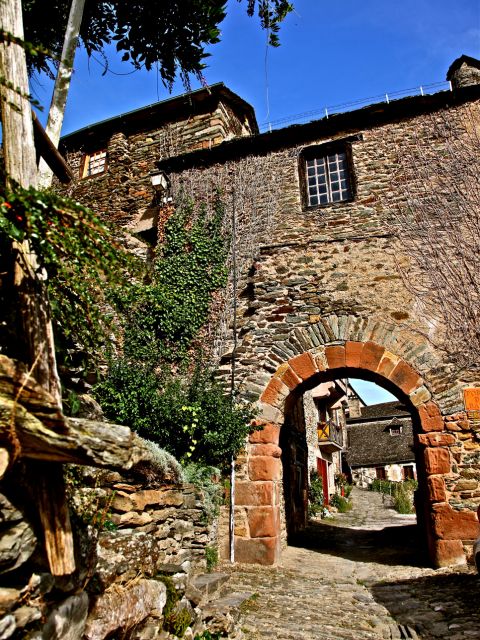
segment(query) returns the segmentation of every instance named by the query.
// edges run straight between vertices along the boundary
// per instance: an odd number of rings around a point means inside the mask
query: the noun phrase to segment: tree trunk
[[[51,394],[61,407],[61,388],[57,372],[52,332],[45,285],[36,274],[37,260],[27,243],[14,244],[15,263],[12,267],[14,288],[16,300],[11,301],[16,307],[14,315],[18,331],[17,342],[24,360],[31,366],[35,363],[35,377]],[[21,45],[13,43],[0,43],[0,73],[15,89],[0,85],[5,170],[9,180],[13,181],[25,188],[37,186],[37,171],[31,108],[28,98],[29,90],[25,53]],[[22,6],[20,0],[0,0],[0,22],[2,29],[23,40]]]
[[[47,122],[46,132],[54,146],[58,147],[64,116],[68,93],[70,86],[76,49],[84,8],[85,0],[72,0],[60,63],[58,69]],[[52,171],[42,158],[39,165],[39,186],[47,188],[51,185],[53,175]]]
[[[37,260],[28,243],[14,244],[12,265],[14,294],[15,341],[24,351],[26,361],[31,369],[35,369],[35,378],[52,396],[56,405],[61,409],[61,389],[56,367],[53,336],[45,284],[37,276]],[[31,108],[28,98],[29,90],[25,53],[21,45],[12,43],[0,43],[0,75],[5,79],[0,87],[4,158],[7,179],[25,188],[37,186],[37,172]],[[45,545],[51,571],[55,575],[70,574],[75,568],[73,549],[73,537],[69,519],[61,465],[38,462],[31,472],[32,481],[38,492],[38,499],[36,503],[45,532]],[[0,24],[3,30],[23,40],[22,0],[0,0]],[[55,484],[50,494],[46,483],[50,478]],[[5,81],[9,83],[12,89],[5,86]]]

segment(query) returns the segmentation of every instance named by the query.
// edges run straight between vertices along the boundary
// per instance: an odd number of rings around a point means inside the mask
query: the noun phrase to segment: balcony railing
[[[318,442],[319,446],[328,448],[334,450],[343,449],[343,436],[342,429],[337,426],[336,424],[329,420],[330,421],[319,422],[317,426]]]

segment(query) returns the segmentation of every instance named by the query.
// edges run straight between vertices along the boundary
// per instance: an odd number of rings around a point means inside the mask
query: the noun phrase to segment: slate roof
[[[352,418],[352,421],[362,421],[364,420],[388,418],[396,416],[410,416],[410,413],[406,407],[400,401],[393,401],[361,407],[361,417],[357,418]]]
[[[413,462],[415,458],[413,451],[413,433],[411,419],[395,417],[391,419],[347,425],[348,441],[348,448],[346,454],[346,459],[351,468],[358,467],[375,466],[396,463]],[[398,435],[390,435],[390,427],[397,428],[402,426],[402,433]]]

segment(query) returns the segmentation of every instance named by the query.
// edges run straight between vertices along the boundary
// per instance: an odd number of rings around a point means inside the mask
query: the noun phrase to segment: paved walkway
[[[400,638],[456,640],[480,639],[480,580],[471,567],[435,570],[422,566],[420,548],[417,540],[414,516],[401,516],[383,504],[381,495],[356,489],[353,494],[354,509],[347,514],[338,514],[334,520],[323,520],[313,524],[298,541],[284,552],[281,566],[276,568],[238,565],[233,568],[229,589],[256,593],[245,610],[244,630],[248,640],[356,640]]]

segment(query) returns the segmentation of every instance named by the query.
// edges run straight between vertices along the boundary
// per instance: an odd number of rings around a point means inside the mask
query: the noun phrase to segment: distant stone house
[[[417,476],[414,451],[414,444],[412,424],[410,413],[403,404],[397,401],[362,407],[358,417],[352,417],[347,420],[347,444],[346,459],[351,470],[352,480],[355,485],[365,488],[369,486],[374,479],[384,479],[397,482],[410,478],[415,479]]]

